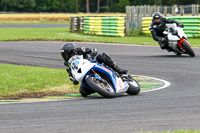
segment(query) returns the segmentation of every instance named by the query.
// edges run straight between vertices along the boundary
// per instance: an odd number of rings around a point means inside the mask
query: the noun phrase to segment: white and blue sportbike
[[[85,59],[84,60],[82,55],[75,55],[70,58],[68,62],[69,66],[71,67],[71,71],[74,78],[81,83],[80,87],[82,91],[80,92],[83,97],[85,97],[89,94],[85,92],[96,93],[97,93],[104,97],[108,98],[112,98],[116,96],[123,95],[124,93],[128,93],[130,95],[135,95],[139,94],[140,90],[140,86],[136,80],[131,77],[133,76],[126,74],[119,74],[115,72],[110,68],[104,65],[99,63],[95,60],[91,59],[89,60]]]

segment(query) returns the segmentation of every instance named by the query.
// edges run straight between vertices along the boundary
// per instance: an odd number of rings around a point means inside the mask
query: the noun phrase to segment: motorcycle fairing
[[[179,42],[178,40],[178,45],[183,51],[184,49],[181,43],[186,39],[182,38]]]
[[[73,76],[76,80],[81,82],[86,74],[96,63],[92,63],[89,61],[85,59],[81,60],[75,60],[73,61],[71,66],[72,70],[72,74]]]
[[[91,69],[93,69],[95,72],[95,70],[105,74],[106,75],[111,79],[112,83],[116,93],[118,93],[126,91],[128,88],[129,87],[127,82],[123,82],[121,78],[116,76],[109,68],[107,68],[104,66],[100,64],[96,64],[98,65],[94,65]]]
[[[168,30],[168,39],[173,41],[177,41],[181,39],[182,38],[186,38],[187,40],[187,37],[183,30],[184,29],[180,27],[176,27],[178,26],[174,23],[172,24],[167,24]],[[175,30],[177,34],[174,35],[172,31],[169,30],[173,29],[174,32]]]

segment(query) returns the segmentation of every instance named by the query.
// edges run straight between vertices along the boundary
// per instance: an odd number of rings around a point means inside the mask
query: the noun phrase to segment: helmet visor
[[[159,19],[155,19],[154,21],[156,22],[160,22],[160,17]]]

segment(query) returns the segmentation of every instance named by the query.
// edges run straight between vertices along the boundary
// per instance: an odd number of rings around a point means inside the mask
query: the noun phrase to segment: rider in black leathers
[[[158,41],[159,45],[160,45],[161,49],[167,49],[169,52],[170,50],[167,44],[168,44],[168,39],[164,36],[163,32],[166,28],[166,23],[176,23],[177,25],[177,26],[181,27],[185,26],[183,24],[178,22],[178,21],[168,19],[162,16],[159,12],[155,12],[153,15],[152,23],[151,24],[149,28],[149,29],[151,32],[152,36],[155,41]]]
[[[94,58],[95,56],[96,58],[96,59],[99,63],[103,63],[114,70],[120,74],[126,74],[127,72],[127,70],[126,69],[122,69],[117,66],[115,62],[111,59],[109,55],[105,53],[99,53],[98,55],[98,52],[96,48],[92,48],[78,47],[75,46],[75,43],[71,42],[69,42],[65,44],[61,47],[61,54],[64,60],[64,64],[67,68],[66,69],[69,74],[69,77],[71,81],[72,81],[74,85],[76,85],[79,83],[73,77],[71,71],[71,69],[68,65],[68,60],[74,55],[83,55],[83,58],[88,59],[89,55]]]
[[[74,43],[72,42],[67,42],[69,43],[65,43],[61,48],[61,54],[64,60],[64,64],[66,67],[66,71],[67,71],[69,75],[69,79],[73,82],[74,85],[78,85],[76,84],[80,83],[76,80],[74,78],[71,72],[71,69],[68,64],[68,61],[72,56],[77,55],[83,55],[84,60],[85,59],[89,59],[87,58],[92,57],[92,58],[96,57],[96,59],[99,63],[103,63],[114,70],[120,74],[126,74],[128,70],[119,68],[113,60],[105,53],[98,54],[97,50],[98,49],[94,48],[76,47]],[[80,85],[79,91],[81,94],[81,95],[85,97],[90,94],[93,93],[92,91],[87,89]]]

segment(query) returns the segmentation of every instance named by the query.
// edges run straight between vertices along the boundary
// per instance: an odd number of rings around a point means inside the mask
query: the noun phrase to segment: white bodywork
[[[81,82],[86,73],[95,65],[96,65],[96,63],[92,63],[86,59],[85,58],[84,60],[82,55],[74,55],[76,56],[72,56],[69,60],[68,62],[70,67],[71,67],[71,71],[73,76],[77,81]]]
[[[82,82],[83,79],[87,72],[90,71],[93,66],[97,64],[96,63],[92,63],[86,59],[85,58],[84,60],[82,55],[74,55],[76,56],[72,56],[69,60],[68,63],[71,68],[71,71],[73,76],[77,81]],[[116,93],[125,93],[129,87],[128,83],[125,81],[124,83],[121,78],[116,76],[116,80],[114,81],[115,83]],[[104,68],[108,70],[105,70],[111,74],[113,73],[109,70],[110,69]]]
[[[187,37],[183,30],[184,29],[180,27],[176,27],[178,26],[174,23],[172,24],[167,24],[168,28],[168,29],[172,28],[178,32],[178,36],[176,35],[172,35],[172,33],[168,31],[167,33],[168,35],[168,40],[172,41],[176,41],[181,39],[179,38],[186,38],[187,40]]]
[[[115,89],[116,87],[116,93],[121,93],[126,92],[129,87],[128,83],[125,81],[124,83],[121,78],[117,77],[116,78],[116,84]]]
[[[186,38],[187,40],[187,37],[183,30],[184,29],[180,27],[176,27],[178,26],[174,23],[172,24],[167,24],[167,31],[162,32],[167,35],[168,41],[169,48],[170,46],[171,48],[176,50],[177,48],[178,41],[183,38]],[[173,35],[171,31],[170,33],[170,30],[171,28],[175,30],[177,33],[177,35]]]

